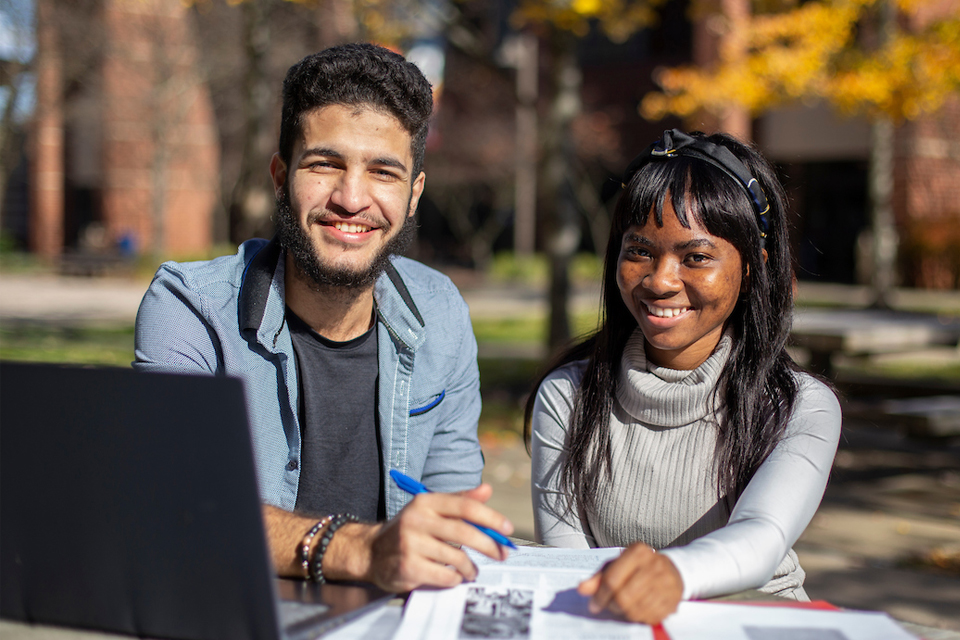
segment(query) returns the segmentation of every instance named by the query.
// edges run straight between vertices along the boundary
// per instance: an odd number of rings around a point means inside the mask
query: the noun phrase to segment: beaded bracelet
[[[319,531],[334,519],[334,515],[331,514],[326,516],[315,524],[307,533],[302,540],[299,546],[301,564],[304,574],[304,579],[310,579],[310,565],[312,541]]]
[[[326,580],[322,571],[322,565],[323,557],[335,532],[343,525],[349,522],[359,522],[359,518],[351,514],[342,513],[335,516],[328,525],[315,549],[313,553],[313,557],[310,563],[309,570],[310,577],[315,583],[323,584]]]

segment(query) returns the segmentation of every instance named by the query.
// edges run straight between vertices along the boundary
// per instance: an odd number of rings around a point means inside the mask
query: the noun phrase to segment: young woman
[[[633,161],[627,170],[605,257],[602,325],[596,334],[563,354],[528,404],[526,426],[532,454],[532,490],[537,541],[560,547],[627,547],[621,556],[579,586],[595,612],[606,608],[636,621],[656,623],[675,610],[681,599],[702,598],[753,588],[805,601],[804,574],[791,547],[812,518],[822,497],[839,438],[841,414],[832,389],[800,370],[785,351],[792,311],[792,271],[786,226],[785,197],[771,166],[754,150],[725,135],[685,134],[674,129]]]

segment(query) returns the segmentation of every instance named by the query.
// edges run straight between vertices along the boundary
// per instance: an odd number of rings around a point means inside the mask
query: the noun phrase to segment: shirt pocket
[[[409,417],[415,417],[423,415],[433,410],[441,404],[445,397],[445,389],[434,395],[412,402],[412,407],[409,412]]]

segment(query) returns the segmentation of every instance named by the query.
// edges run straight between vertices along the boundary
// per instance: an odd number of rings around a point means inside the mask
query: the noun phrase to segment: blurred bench
[[[957,347],[960,340],[960,317],[955,316],[868,309],[800,309],[796,313],[791,334],[791,345],[809,350],[809,369],[835,380],[834,358],[838,355],[860,357],[916,351],[937,347]],[[863,384],[853,394],[847,389],[844,417],[863,420],[881,426],[896,429],[911,437],[923,438],[960,436],[960,389],[953,385],[927,385],[927,389],[909,389],[894,381],[885,383]]]
[[[939,346],[957,346],[960,341],[960,317],[953,315],[942,315],[870,309],[798,309],[795,314],[791,336],[791,345],[805,349],[810,353],[809,369],[828,377],[834,378],[833,358],[838,354],[857,357],[914,351]]]
[[[851,400],[844,403],[844,418],[862,420],[878,426],[895,429],[910,437],[917,438],[939,438],[960,436],[960,395],[941,395],[924,397],[897,399],[865,399]]]
[[[135,258],[118,253],[66,252],[60,256],[58,266],[60,275],[91,277],[109,275],[128,275],[133,269],[135,262]]]

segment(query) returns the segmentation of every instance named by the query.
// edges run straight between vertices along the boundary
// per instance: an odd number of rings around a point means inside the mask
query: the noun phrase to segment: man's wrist
[[[352,522],[359,522],[359,518],[351,514],[341,513],[330,517],[317,525],[323,530],[316,545],[312,550],[312,554],[306,562],[307,576],[315,582],[323,584],[329,576],[325,575],[323,566],[327,550],[334,536],[341,527]]]
[[[372,547],[377,533],[382,527],[382,523],[349,522],[342,525],[331,538],[324,555],[323,568],[323,576],[329,580],[357,580],[374,582],[372,567]]]

